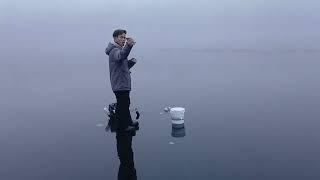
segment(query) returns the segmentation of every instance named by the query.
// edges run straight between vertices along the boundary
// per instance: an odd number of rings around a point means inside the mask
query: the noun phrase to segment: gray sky
[[[319,28],[320,20],[320,2],[315,0],[302,1],[298,0],[229,0],[225,1],[209,0],[182,0],[178,1],[165,0],[161,1],[141,0],[124,0],[120,1],[110,0],[106,1],[100,0],[87,1],[83,0],[65,0],[48,1],[32,0],[28,1],[8,0],[0,0],[0,25],[3,26],[2,30],[10,34],[12,38],[16,37],[15,33],[31,37],[35,34],[41,36],[40,32],[57,33],[61,38],[61,33],[67,34],[72,32],[71,39],[78,33],[85,34],[94,38],[101,39],[103,34],[106,42],[113,29],[120,27],[127,29],[131,35],[144,44],[152,44],[156,47],[191,47],[195,46],[227,48],[319,48],[320,44]],[[55,40],[50,38],[45,37],[49,41]]]

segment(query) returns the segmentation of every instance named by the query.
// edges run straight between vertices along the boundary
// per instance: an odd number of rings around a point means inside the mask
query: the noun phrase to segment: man
[[[135,43],[132,38],[126,38],[126,30],[118,29],[113,32],[113,36],[114,42],[110,42],[104,52],[109,56],[109,62],[110,80],[112,89],[115,94],[117,101],[116,111],[116,115],[118,122],[118,132],[127,131],[135,131],[135,126],[137,122],[133,122],[131,118],[129,107],[130,107],[130,99],[129,95],[131,90],[131,77],[129,69],[136,63],[136,59],[133,58],[130,60],[127,59],[130,52],[132,48]]]

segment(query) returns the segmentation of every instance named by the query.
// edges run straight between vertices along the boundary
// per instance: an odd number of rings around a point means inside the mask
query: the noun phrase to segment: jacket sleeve
[[[127,44],[125,44],[124,48],[120,49],[119,48],[115,48],[114,53],[113,51],[113,56],[115,61],[121,61],[125,60],[128,56],[132,48],[133,47]]]

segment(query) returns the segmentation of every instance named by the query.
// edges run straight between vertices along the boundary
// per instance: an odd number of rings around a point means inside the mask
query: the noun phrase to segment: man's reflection
[[[132,147],[132,138],[134,134],[131,132],[117,132],[116,136],[117,142],[117,150],[120,163],[118,174],[118,180],[135,180],[137,179],[136,170],[134,166],[134,157]]]

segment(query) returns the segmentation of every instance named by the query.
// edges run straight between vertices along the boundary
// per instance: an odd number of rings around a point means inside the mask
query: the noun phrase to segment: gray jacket
[[[128,61],[128,59],[127,58],[132,48],[133,47],[127,44],[122,48],[118,44],[110,42],[105,50],[105,52],[109,57],[109,66],[110,78],[111,86],[113,91],[127,90],[131,91],[131,77],[129,69],[135,64],[133,61]]]

